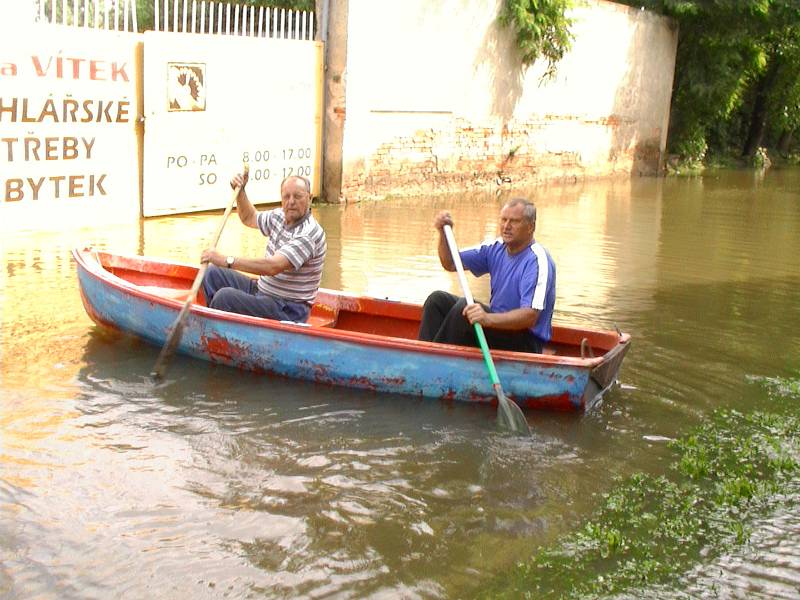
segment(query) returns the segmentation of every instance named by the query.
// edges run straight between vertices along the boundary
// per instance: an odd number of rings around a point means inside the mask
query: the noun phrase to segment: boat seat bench
[[[309,325],[321,327],[332,327],[335,325],[336,321],[335,317],[325,314],[313,314],[313,313],[309,315],[308,321],[306,321]]]
[[[338,315],[338,309],[325,304],[315,303],[312,307],[309,316],[307,320],[307,324],[320,327],[334,327],[337,321]]]

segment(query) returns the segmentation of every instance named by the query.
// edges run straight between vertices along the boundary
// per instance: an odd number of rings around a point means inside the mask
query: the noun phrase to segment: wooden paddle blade
[[[153,370],[150,375],[154,380],[158,381],[163,380],[169,360],[174,353],[182,337],[184,326],[184,319],[179,317],[170,332],[169,336],[158,357]]]
[[[494,387],[498,400],[497,422],[499,427],[510,430],[516,433],[531,435],[531,431],[525,415],[517,404],[506,397],[500,385],[496,384]]]
[[[192,287],[169,333],[166,341],[158,357],[150,377],[157,381],[163,379],[165,373],[171,357],[177,348],[182,337],[185,325],[185,321],[190,311],[190,307],[195,300],[208,266],[206,262],[199,268]]]
[[[195,300],[208,267],[208,263],[204,263],[199,267],[196,277],[176,320],[160,353],[151,375],[154,380],[163,379],[169,360],[180,342],[183,332],[185,319],[189,312],[190,306]],[[241,187],[235,187],[232,193],[232,197],[225,210],[221,221],[213,239],[210,249],[215,249],[220,239],[223,230],[230,214],[237,204],[237,200]],[[249,170],[249,165],[245,162],[243,175],[247,177]]]

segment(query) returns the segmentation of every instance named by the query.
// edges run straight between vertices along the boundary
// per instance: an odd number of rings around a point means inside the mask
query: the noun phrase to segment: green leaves
[[[800,472],[800,465],[795,458],[800,450],[800,417],[764,413],[744,414],[731,410],[720,410],[710,420],[669,445],[676,453],[671,477],[636,473],[625,479],[616,480],[611,491],[602,496],[597,511],[581,528],[558,541],[554,546],[536,551],[530,559],[498,577],[481,593],[484,598],[582,598],[618,594],[656,584],[667,584],[699,562],[721,554],[732,546],[747,543],[750,533],[747,523],[763,514],[782,498],[781,493]]]
[[[570,48],[573,37],[570,31],[572,20],[565,15],[572,4],[571,0],[504,0],[498,18],[501,25],[514,28],[516,35],[516,40],[523,64],[531,65],[541,58],[548,62],[543,79],[554,78],[557,64]]]
[[[675,19],[680,27],[675,79],[670,119],[669,148],[690,163],[698,160],[698,149],[706,144],[711,154],[732,154],[744,151],[754,166],[766,162],[755,155],[761,146],[763,135],[774,140],[784,131],[796,129],[800,124],[800,86],[797,75],[800,70],[800,4],[794,0],[619,0],[626,4],[645,7]],[[747,132],[762,132],[749,140]]]

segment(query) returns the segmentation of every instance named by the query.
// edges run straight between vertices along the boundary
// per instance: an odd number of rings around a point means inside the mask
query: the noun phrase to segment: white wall
[[[559,64],[556,79],[542,84],[543,63],[523,70],[511,31],[496,23],[500,0],[349,0],[347,15],[346,116],[344,125],[342,190],[346,197],[378,195],[390,187],[439,185],[449,179],[463,183],[465,176],[493,181],[499,168],[522,180],[656,171],[665,147],[677,33],[668,19],[608,2],[590,0],[573,10],[575,40],[572,49]],[[514,161],[502,163],[512,148],[517,150]]]

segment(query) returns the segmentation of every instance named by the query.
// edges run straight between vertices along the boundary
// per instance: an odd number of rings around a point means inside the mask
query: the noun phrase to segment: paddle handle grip
[[[450,250],[453,262],[455,266],[462,291],[468,304],[473,304],[474,300],[468,285],[463,266],[451,226],[446,223],[443,228],[447,243]]]
[[[225,226],[234,206],[236,206],[239,194],[243,188],[236,186],[233,191],[231,200],[226,207],[225,211],[209,247],[210,249],[215,250],[218,244]],[[195,301],[198,292],[203,280],[206,271],[208,267],[208,263],[202,263],[199,269],[187,299],[187,303],[184,308],[186,309],[190,303]],[[243,173],[246,178],[249,173],[249,164],[244,162],[243,169]]]
[[[210,248],[215,249],[220,239],[227,220],[234,206],[236,206],[239,194],[243,189],[240,187],[235,187],[233,191],[231,201],[226,208],[223,218],[219,225],[211,244]],[[246,179],[249,173],[249,164],[244,162],[243,169],[243,174]]]

